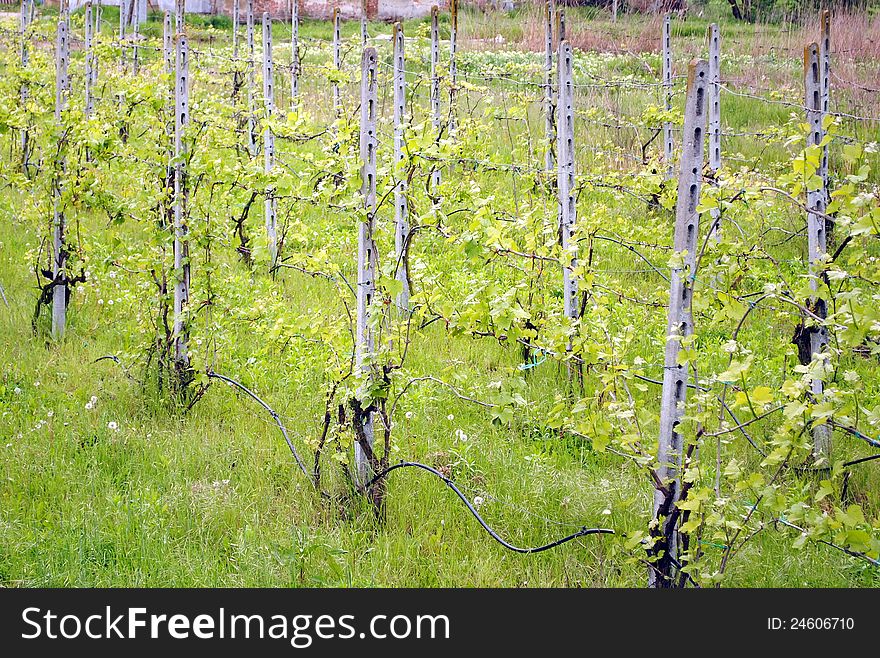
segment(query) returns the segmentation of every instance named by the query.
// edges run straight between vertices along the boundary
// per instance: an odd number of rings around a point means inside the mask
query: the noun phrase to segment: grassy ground
[[[589,537],[535,556],[514,555],[492,542],[443,484],[419,472],[397,472],[391,477],[387,521],[379,525],[368,510],[334,508],[319,501],[300,474],[271,420],[248,399],[215,384],[189,413],[171,412],[140,381],[144,368],[135,364],[128,373],[100,356],[135,353],[144,327],[139,325],[138,279],[113,265],[120,241],[144,238],[129,224],[117,227],[94,215],[79,218],[93,261],[90,282],[74,299],[69,332],[62,345],[49,345],[30,331],[36,292],[30,260],[46,229],[21,220],[17,214],[29,201],[7,185],[0,192],[0,277],[10,304],[0,312],[0,584],[11,586],[642,586],[646,571],[624,548],[622,535],[645,526],[652,489],[641,472],[612,454],[595,452],[587,441],[560,438],[541,422],[555,392],[566,390],[567,373],[549,361],[523,374],[519,350],[487,340],[451,336],[437,323],[416,340],[408,368],[413,375],[430,374],[486,391],[492,382],[524,376],[529,410],[509,425],[494,425],[485,411],[427,383],[402,399],[395,447],[399,455],[447,469],[468,494],[485,499],[481,511],[506,539],[521,545],[541,544],[585,526],[612,526],[622,537]],[[312,444],[320,433],[326,382],[314,366],[320,360],[305,347],[267,348],[244,321],[225,340],[216,370],[233,374],[255,390],[277,410],[298,446]],[[732,564],[730,584],[740,586],[878,586],[878,570],[815,543],[794,551],[791,532],[768,530],[757,535]],[[253,294],[285,307],[286,314],[315,322],[342,312],[330,283],[289,272],[273,283],[261,277],[253,283]],[[617,307],[610,324],[633,323],[641,331],[626,348],[629,356],[659,354],[665,310],[629,309]],[[510,136],[510,120],[500,120],[489,144],[507,158],[539,160],[540,150],[523,137],[541,124],[535,108]],[[617,204],[616,229],[636,232],[669,221],[665,215],[649,215],[640,202],[597,192],[581,204]],[[786,120],[788,111],[732,99],[726,110],[726,124],[737,130],[761,129]],[[791,327],[776,318],[746,328],[743,339],[760,354],[784,350]],[[783,160],[783,150],[743,140],[729,143],[730,155],[767,165]],[[626,286],[648,300],[663,301],[664,286],[646,275],[622,273],[605,282]],[[618,115],[650,99],[648,93],[621,101],[604,92],[581,98]],[[601,75],[619,75],[618,66],[638,70],[649,56],[625,55],[599,60]],[[634,268],[627,251],[610,248],[601,255],[601,266],[611,272]],[[852,490],[869,497],[879,482],[870,465],[853,477]],[[230,251],[218,257],[227,275],[246,282],[249,276]],[[852,360],[869,387],[868,398],[879,394],[874,364]],[[584,144],[622,143],[618,131],[595,128]],[[500,196],[515,194],[516,178],[500,174],[492,179]],[[327,36],[327,24],[306,23],[302,32],[315,39]],[[658,395],[654,389],[639,396],[640,403],[655,408]],[[307,82],[319,105],[324,80]],[[797,262],[803,250],[789,245],[782,254]],[[782,369],[781,356],[762,365],[766,372]],[[493,100],[515,102],[513,92],[499,91]],[[490,55],[492,63],[504,65],[516,56]],[[228,33],[218,30],[214,35],[219,47],[228,43]],[[239,313],[231,298],[218,312]],[[430,244],[442,263],[443,241]],[[783,69],[795,72],[798,62],[785,59]],[[720,345],[726,336],[701,336]],[[580,130],[588,131],[591,119],[583,116]],[[796,212],[780,218],[796,225]],[[472,68],[486,61],[475,53]]]

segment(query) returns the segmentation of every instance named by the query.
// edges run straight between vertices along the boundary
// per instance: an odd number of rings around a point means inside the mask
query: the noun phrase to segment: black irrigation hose
[[[469,500],[455,484],[452,480],[430,466],[416,462],[402,461],[383,470],[375,476],[364,486],[364,490],[368,490],[391,472],[397,469],[410,467],[420,469],[432,474],[441,480],[457,494],[480,524],[493,539],[507,549],[522,554],[530,554],[539,553],[561,545],[579,537],[596,534],[615,534],[615,530],[600,528],[583,528],[575,533],[542,546],[527,548],[518,547],[506,541],[495,532],[480,515]]]
[[[307,479],[312,480],[302,460],[288,435],[287,431],[278,414],[266,403],[258,396],[244,385],[230,378],[209,370],[206,373],[208,377],[218,379],[236,387],[248,395],[265,409],[270,414],[277,425],[295,460]]]

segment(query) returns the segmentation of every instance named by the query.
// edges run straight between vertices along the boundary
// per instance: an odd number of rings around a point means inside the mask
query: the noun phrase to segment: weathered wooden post
[[[187,170],[185,162],[187,150],[184,134],[189,124],[189,64],[188,41],[183,29],[184,17],[184,0],[177,0],[177,20],[175,82],[175,118],[174,151],[175,170],[174,181],[174,274],[173,315],[174,363],[181,384],[187,380],[190,365],[188,352],[189,324],[185,316],[188,310],[190,291],[191,270],[189,261],[188,220],[186,216],[187,190]]]
[[[566,40],[559,43],[558,60],[558,102],[557,106],[559,138],[558,143],[558,173],[557,182],[560,213],[559,212],[563,267],[564,307],[565,316],[575,321],[579,317],[578,298],[578,280],[573,271],[577,266],[577,243],[574,238],[576,227],[575,165],[573,88],[572,79],[572,48]]]
[[[672,108],[672,97],[673,71],[671,41],[671,14],[665,14],[662,33],[662,81],[665,97],[665,109],[668,113]],[[664,162],[666,166],[666,179],[672,179],[674,171],[674,145],[672,127],[672,122],[664,121],[662,125],[664,148]]]
[[[66,329],[66,314],[69,289],[66,271],[67,251],[65,218],[61,200],[63,185],[62,176],[66,166],[62,148],[58,148],[59,160],[56,165],[57,176],[54,188],[53,246],[53,275],[51,335],[56,340],[62,339]],[[69,77],[68,73],[69,57],[69,18],[66,2],[62,2],[57,28],[56,53],[56,79],[55,120],[60,129],[69,91]]]
[[[341,70],[341,44],[340,13],[338,7],[334,7],[332,17],[333,38],[332,42],[333,60],[333,64],[334,68],[337,72]],[[334,79],[333,86],[333,100],[334,116],[338,118],[341,112],[341,101],[339,84]]]
[[[394,24],[393,43],[393,95],[394,111],[393,115],[394,127],[394,160],[396,185],[394,197],[395,209],[395,253],[397,265],[396,278],[401,284],[401,290],[397,297],[397,307],[404,312],[409,311],[409,298],[410,294],[408,269],[405,257],[410,230],[408,216],[408,206],[406,194],[406,177],[401,175],[400,166],[403,156],[406,84],[405,71],[405,42],[402,24],[398,22]]]
[[[248,151],[251,157],[255,157],[257,152],[256,137],[255,103],[254,98],[255,76],[255,56],[254,33],[254,0],[246,0],[246,35],[248,52],[247,69],[247,100],[248,106],[247,115],[247,143]]]
[[[810,267],[810,287],[814,293],[818,292],[820,281],[823,277],[824,266],[823,261],[826,255],[827,239],[825,211],[827,206],[827,190],[820,175],[820,185],[815,189],[807,188],[807,218],[808,248]],[[806,116],[810,129],[807,140],[807,147],[820,147],[826,134],[823,125],[824,110],[821,48],[814,43],[807,46],[804,53],[804,72]],[[824,423],[815,425],[813,429],[814,454],[816,458],[830,460],[832,435],[829,426]],[[827,330],[820,325],[809,329],[811,359],[815,359],[826,351],[828,341]],[[808,303],[814,314],[824,320],[827,314],[825,300],[817,296]],[[817,400],[823,395],[824,383],[822,377],[814,377],[811,382],[811,394]]]
[[[370,326],[370,311],[375,290],[378,256],[373,236],[376,205],[376,153],[377,147],[376,126],[377,104],[377,55],[374,47],[363,50],[361,74],[360,148],[362,188],[361,192],[365,211],[365,219],[360,222],[358,234],[357,300],[356,323],[355,370],[359,376],[370,376],[363,372],[366,358],[374,351],[374,340]],[[368,454],[357,440],[355,446],[355,461],[358,483],[364,485],[371,475],[371,471]],[[373,446],[373,425],[369,413],[362,418],[356,433],[362,432],[369,447]]]
[[[544,20],[545,24],[545,51],[544,56],[545,74],[544,95],[545,133],[546,146],[545,157],[545,168],[547,172],[553,171],[555,166],[555,143],[556,137],[554,91],[553,77],[554,43],[554,20],[555,4],[554,0],[545,0]]]
[[[717,185],[717,176],[721,166],[721,154],[720,71],[720,34],[718,24],[710,24],[708,37],[709,45],[708,74],[708,152],[709,176],[713,183]],[[711,208],[710,214],[712,221],[712,233],[716,240],[720,242],[722,234],[720,222],[720,207]]]
[[[437,139],[439,142],[441,129],[440,87],[439,56],[439,9],[435,4],[431,10],[431,34],[430,57],[430,77],[431,81],[430,100],[432,119],[432,125]],[[434,190],[441,184],[441,170],[439,166],[434,166],[431,177],[431,185]]]
[[[693,60],[689,66],[674,238],[674,253],[681,259],[671,268],[668,317],[661,402],[657,473],[665,489],[654,489],[655,543],[651,553],[656,559],[649,571],[649,584],[653,587],[672,587],[679,546],[678,528],[668,520],[680,493],[680,471],[682,467],[682,438],[677,429],[684,413],[689,377],[687,363],[679,362],[681,342],[693,334],[692,298],[695,279],[699,229],[699,214],[697,210],[700,200],[707,114],[708,63],[704,60]]]
[[[618,14],[619,4],[618,0],[612,0],[612,23],[616,23],[618,19]]]
[[[291,108],[296,110],[298,105],[300,68],[299,45],[299,0],[291,0],[291,77],[290,81],[291,89]]]
[[[263,86],[266,122],[270,121],[274,113],[274,75],[272,53],[272,23],[268,12],[264,12],[262,17],[263,39]],[[270,271],[274,271],[277,264],[277,200],[274,194],[274,186],[269,186],[266,191],[266,198],[264,203],[267,237],[270,256]],[[268,122],[264,129],[264,171],[268,176],[274,167],[275,151],[275,144],[273,131]]]

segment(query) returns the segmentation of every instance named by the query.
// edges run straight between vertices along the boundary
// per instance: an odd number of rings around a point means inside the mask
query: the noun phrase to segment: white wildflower
[[[453,414],[449,414],[447,417],[447,420],[452,421],[454,420],[454,416]]]
[[[411,419],[413,417],[413,413],[411,411],[407,411],[405,414],[405,418],[407,419]]]
[[[12,390],[15,395],[19,395],[22,393],[22,389],[20,387],[16,387]]]
[[[87,410],[91,410],[94,408],[94,404],[91,402],[87,402],[85,405],[85,409]]]
[[[118,426],[117,422],[113,421],[109,421],[111,422],[108,422],[107,426],[110,430],[117,431],[118,431]]]
[[[473,504],[476,509],[478,509],[485,503],[484,498],[480,496],[476,496],[473,500]]]

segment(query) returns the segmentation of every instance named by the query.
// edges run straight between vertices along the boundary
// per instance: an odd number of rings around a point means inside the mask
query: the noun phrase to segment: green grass
[[[120,350],[120,337],[129,331],[125,318],[106,313],[98,321],[94,304],[75,311],[65,345],[48,348],[28,330],[33,295],[23,268],[13,259],[34,236],[6,225],[0,234],[4,250],[0,270],[12,307],[2,314],[2,419],[0,579],[7,586],[640,586],[643,569],[627,562],[616,539],[594,536],[537,556],[512,555],[491,542],[444,485],[419,472],[396,473],[389,487],[388,521],[378,526],[368,510],[343,514],[323,506],[298,472],[278,433],[251,401],[215,385],[188,415],[169,414],[110,362],[93,363],[97,357]],[[620,531],[637,529],[649,506],[648,490],[638,474],[611,456],[597,455],[586,445],[528,431],[494,427],[473,406],[437,392],[422,391],[405,405],[413,415],[397,438],[400,455],[441,466],[452,463],[454,477],[467,490],[516,504],[516,509],[489,501],[481,511],[511,542],[538,544],[587,524],[609,525]],[[788,538],[769,530],[753,542],[733,567],[732,584],[757,587],[878,585],[876,572],[818,545],[793,553]],[[236,374],[277,408],[298,443],[319,432],[320,393],[318,381],[254,370]],[[466,339],[451,340],[439,331],[414,347],[415,368],[435,372],[454,363],[456,369],[480,378],[516,361],[493,345]],[[285,284],[285,301],[303,311],[313,296],[329,293],[295,278]],[[549,365],[540,367],[530,381],[529,396],[564,387],[564,378]],[[245,353],[254,348],[244,337],[235,350]],[[465,443],[454,438],[456,428],[469,435]],[[93,410],[84,408],[93,395],[99,399]],[[873,486],[857,474],[855,486]],[[539,517],[568,524],[562,528]]]

